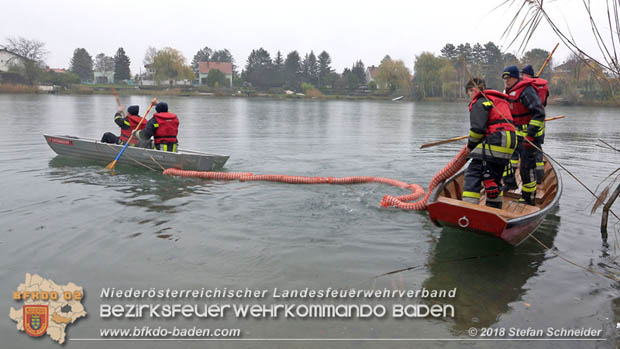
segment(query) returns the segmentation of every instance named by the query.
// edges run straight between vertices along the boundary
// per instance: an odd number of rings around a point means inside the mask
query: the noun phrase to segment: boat
[[[527,205],[517,202],[521,196],[521,182],[516,190],[504,192],[502,209],[493,208],[485,205],[485,197],[482,191],[480,203],[476,204],[462,201],[462,190],[465,169],[461,169],[458,173],[443,182],[434,189],[429,198],[428,210],[430,219],[438,226],[455,227],[464,230],[493,236],[501,239],[511,245],[517,246],[529,237],[538,227],[542,222],[545,216],[558,204],[562,191],[562,181],[559,173],[545,157],[544,162],[544,176],[541,184],[537,185],[536,200],[536,206]],[[521,176],[517,175],[518,181]]]
[[[140,165],[155,169],[175,168],[187,170],[206,171],[214,171],[222,168],[228,159],[229,155],[223,155],[180,149],[176,152],[168,152],[152,149],[134,147],[129,146],[117,162],[132,165]],[[123,147],[123,145],[104,143],[94,139],[70,136],[44,135],[48,144],[58,155],[81,159],[98,160],[109,163],[114,160]]]
[[[398,101],[404,98],[404,96],[398,96],[400,97],[396,97],[391,100],[393,101]]]

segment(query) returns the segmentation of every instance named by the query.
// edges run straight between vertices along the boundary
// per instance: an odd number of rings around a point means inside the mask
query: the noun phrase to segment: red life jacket
[[[505,91],[508,96],[508,100],[510,104],[510,108],[514,123],[517,125],[528,125],[533,115],[531,111],[519,102],[520,95],[527,86],[532,86],[537,92],[538,90],[534,84],[533,79],[522,79],[515,84],[509,91]]]
[[[541,100],[543,106],[546,107],[548,95],[549,95],[548,81],[540,78],[531,78],[532,81],[536,89]],[[528,78],[523,78],[526,79]]]
[[[130,124],[128,129],[121,129],[120,140],[125,144],[129,138],[140,122],[141,118],[140,116],[132,115],[128,114],[126,119]],[[139,144],[139,139],[136,137],[132,137],[130,144],[135,145]],[[146,127],[146,123],[143,121],[138,130],[142,130]]]
[[[505,94],[495,90],[483,90],[484,94],[491,100],[495,107],[490,107],[488,114],[488,118],[486,132],[487,136],[495,132],[502,131],[515,131],[515,130],[509,104],[507,100],[508,96]],[[479,92],[472,100],[469,106],[469,111],[479,98],[484,98],[483,94]]]
[[[179,122],[176,114],[171,113],[167,112],[153,114],[159,126],[155,128],[154,137],[154,143],[157,144],[164,142],[169,143],[176,143],[178,142],[177,138]]]

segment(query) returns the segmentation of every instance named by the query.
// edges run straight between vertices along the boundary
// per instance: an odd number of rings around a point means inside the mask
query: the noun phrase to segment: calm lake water
[[[277,348],[304,347],[497,347],[617,347],[620,300],[619,284],[567,263],[531,239],[514,249],[490,238],[434,227],[425,212],[406,212],[377,206],[384,194],[400,195],[406,192],[383,184],[331,185],[295,185],[265,182],[214,181],[168,177],[148,169],[118,165],[115,176],[104,170],[105,163],[60,158],[44,143],[43,133],[98,138],[106,131],[119,132],[112,119],[116,106],[112,96],[0,95],[0,140],[2,196],[0,211],[0,347],[14,348],[53,347],[48,336],[37,341],[18,331],[8,316],[10,307],[22,307],[11,297],[27,273],[35,273],[61,284],[73,282],[85,288],[87,316],[68,326],[66,348],[150,347],[254,347]],[[427,187],[431,177],[457,153],[463,142],[420,150],[421,144],[468,133],[468,116],[466,103],[432,103],[168,97],[163,99],[180,118],[180,148],[231,155],[224,171],[311,176],[383,176]],[[439,298],[438,303],[454,305],[455,318],[307,319],[274,318],[174,319],[102,319],[99,315],[100,304],[125,304],[124,300],[101,299],[101,289],[106,287],[147,289],[277,289],[457,289],[456,298]],[[598,137],[620,149],[619,109],[549,106],[548,116],[563,114],[568,118],[548,123],[545,150],[592,189],[619,166],[620,153],[601,147]],[[564,191],[558,209],[547,217],[535,236],[571,262],[602,272],[620,273],[617,248],[603,249],[599,233],[600,211],[590,216],[592,196],[563,170]],[[102,328],[130,328],[143,325],[242,329],[244,342],[140,341],[100,342],[77,339],[98,339]],[[487,341],[467,342],[469,327],[599,329],[602,341]],[[381,304],[390,309],[395,304],[417,304],[416,299],[382,299],[310,300],[306,304]],[[330,339],[441,339],[445,341],[252,341],[281,338]],[[268,304],[280,302],[269,297],[262,299],[195,301],[189,303]],[[121,97],[123,105],[140,104],[143,113],[150,97]],[[618,239],[618,223],[610,216],[610,244]],[[406,271],[373,279],[376,275],[411,267]],[[304,303],[299,298],[279,303]]]

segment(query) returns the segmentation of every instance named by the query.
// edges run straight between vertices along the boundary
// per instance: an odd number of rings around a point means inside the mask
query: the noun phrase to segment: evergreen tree
[[[261,47],[257,50],[252,50],[248,58],[245,68],[246,78],[254,87],[267,88],[274,86],[273,75],[273,64],[269,53]]]
[[[351,70],[351,73],[355,75],[360,85],[362,85],[366,84],[366,76],[365,67],[362,61],[358,60],[353,66]],[[382,64],[384,62],[391,61],[391,58],[388,56],[382,60]],[[385,59],[388,58],[387,60]]]
[[[191,65],[193,71],[196,76],[198,76],[199,72],[199,66],[200,62],[208,62],[211,60],[211,56],[213,53],[212,49],[211,49],[207,46],[204,47],[204,48],[197,51],[192,60]],[[215,61],[217,60],[212,60]]]
[[[299,90],[300,85],[301,81],[300,82],[301,65],[299,53],[297,51],[293,51],[287,54],[284,64],[284,73],[285,87],[294,90]]]
[[[70,66],[69,70],[74,73],[78,75],[82,81],[93,80],[93,60],[87,51],[83,48],[76,48],[74,51],[73,56],[70,62]]]
[[[130,70],[130,59],[125,53],[124,49],[121,46],[117,51],[114,57],[115,69],[114,67],[115,75],[115,80],[126,80],[130,79],[131,75]]]
[[[331,63],[331,57],[326,51],[322,51],[318,57],[318,86],[319,88],[325,85],[330,85],[332,81],[326,81],[329,77],[332,72]]]

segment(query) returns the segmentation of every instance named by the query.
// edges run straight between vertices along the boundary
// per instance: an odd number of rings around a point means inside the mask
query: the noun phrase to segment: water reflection
[[[82,186],[93,186],[97,189],[89,189],[89,195],[86,199],[96,200],[104,211],[119,204],[125,207],[120,213],[114,215],[115,224],[124,224],[130,231],[126,238],[135,238],[141,235],[140,226],[145,225],[149,226],[148,231],[153,231],[156,237],[176,241],[173,232],[173,221],[179,213],[183,211],[184,206],[191,204],[194,200],[186,199],[196,194],[209,194],[214,185],[204,180],[166,176],[158,171],[152,171],[145,168],[120,164],[116,166],[114,172],[107,171],[100,161],[73,159],[61,156],[55,156],[49,163],[49,170],[44,174],[52,181],[59,181],[64,184],[76,184]],[[83,188],[77,190],[83,192]],[[96,192],[98,188],[102,192]],[[112,193],[106,195],[106,191]]]
[[[455,321],[452,330],[457,334],[465,334],[466,330],[473,326],[479,327],[487,327],[496,323],[501,315],[509,311],[513,302],[519,301],[527,291],[525,285],[530,278],[539,274],[538,270],[545,260],[551,257],[534,239],[530,238],[516,248],[509,245],[498,239],[445,227],[434,246],[429,258],[429,270],[431,275],[422,285],[427,289],[448,290],[457,287],[457,297],[448,301],[456,308]],[[556,213],[556,209],[548,214],[534,236],[547,246],[552,246],[560,224],[560,218]]]

